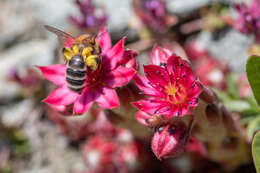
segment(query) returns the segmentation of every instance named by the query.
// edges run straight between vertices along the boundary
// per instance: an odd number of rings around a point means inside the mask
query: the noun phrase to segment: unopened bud
[[[168,124],[164,126],[159,127],[156,131],[152,140],[152,149],[154,153],[159,160],[170,157],[175,157],[183,152],[189,137],[189,130],[185,123],[181,121],[178,121],[172,124]]]

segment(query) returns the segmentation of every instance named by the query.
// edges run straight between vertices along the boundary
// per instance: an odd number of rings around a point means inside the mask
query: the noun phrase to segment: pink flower
[[[92,28],[104,25],[106,22],[108,17],[107,16],[104,11],[104,9],[100,9],[102,10],[102,14],[101,15],[97,15],[95,12],[97,8],[93,3],[92,0],[75,0],[76,4],[78,7],[80,11],[81,15],[76,17],[72,16],[69,17],[69,20],[80,28]]]
[[[246,75],[247,74],[243,74],[238,78],[237,82],[236,82],[239,89],[239,94],[241,99],[246,99],[248,97],[252,96],[252,91]]]
[[[185,124],[183,121],[177,121],[172,124],[168,124],[163,126],[160,126],[156,131],[152,140],[152,149],[154,153],[159,160],[170,157],[175,157],[184,151],[187,142],[189,138],[189,129]]]
[[[58,88],[51,92],[49,96],[43,101],[49,104],[57,106],[67,106],[73,104],[73,114],[82,114],[88,110],[93,104],[95,102],[101,107],[105,109],[109,109],[117,107],[119,104],[119,100],[115,90],[115,88],[124,86],[132,79],[136,72],[133,68],[124,66],[121,62],[123,61],[124,49],[124,44],[125,38],[119,41],[115,46],[111,47],[111,39],[105,27],[100,31],[98,41],[102,50],[102,62],[99,69],[95,71],[87,71],[87,76],[85,82],[86,84],[81,94],[74,92],[68,88],[65,78],[66,69],[66,65],[62,64],[51,65],[44,67],[40,66],[39,68],[42,72],[45,78],[49,80],[58,86]]]
[[[256,35],[256,39],[259,39],[260,37],[260,1],[258,0],[253,0],[252,4],[249,6],[244,5],[246,4],[238,4],[235,6],[238,12],[239,16],[237,20],[236,25],[235,27],[241,32],[246,34],[253,33]]]
[[[144,66],[145,77],[138,75],[135,76],[134,80],[137,86],[142,90],[144,94],[148,96],[147,98],[133,103],[138,109],[145,112],[149,114],[157,114],[162,115],[165,120],[169,120],[171,118],[175,116],[183,116],[188,114],[192,114],[192,110],[198,105],[198,97],[201,91],[200,86],[194,75],[190,66],[186,61],[175,55],[171,55],[166,64],[163,65],[163,67],[156,65],[148,65]],[[158,56],[160,57],[160,53]]]
[[[90,169],[90,170],[97,171],[99,172],[105,168],[114,170],[113,159],[114,161],[114,154],[115,156],[117,150],[118,144],[112,140],[113,139],[105,136],[96,135],[89,139],[87,141],[83,146],[82,149],[83,156],[86,163]],[[107,171],[110,172],[114,172],[112,171]]]
[[[155,31],[164,32],[169,29],[169,27],[177,23],[177,17],[169,15],[167,11],[166,4],[167,3],[163,0],[134,0],[133,2],[135,11],[136,13],[144,24]]]
[[[195,71],[198,78],[203,84],[203,85],[215,87],[219,89],[225,89],[226,87],[227,75],[229,73],[229,69],[228,64],[222,61],[220,61],[211,56],[207,49],[204,45],[202,45],[196,40],[190,40],[192,41],[188,41],[185,45],[185,49],[190,60],[192,64],[194,71]]]

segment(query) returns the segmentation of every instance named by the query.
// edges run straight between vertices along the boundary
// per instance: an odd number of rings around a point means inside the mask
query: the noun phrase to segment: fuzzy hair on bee
[[[72,90],[78,93],[81,93],[85,85],[86,74],[88,70],[94,71],[98,69],[101,63],[101,50],[97,40],[98,36],[96,35],[84,34],[77,37],[74,37],[67,33],[56,28],[49,26],[44,26],[47,30],[57,35],[59,41],[62,46],[62,51],[67,68],[66,71],[66,79],[68,87]]]

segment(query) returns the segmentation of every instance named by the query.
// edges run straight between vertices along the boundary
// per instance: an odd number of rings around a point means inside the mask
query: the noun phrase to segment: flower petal
[[[44,101],[45,102],[49,104],[60,105],[67,105],[71,104],[77,99],[78,95],[78,94],[72,91],[68,88],[66,87],[68,86],[62,86],[64,87],[60,87],[51,92],[49,95]]]
[[[129,83],[134,76],[136,72],[133,68],[128,68],[120,66],[114,70],[110,71],[109,73],[105,75],[105,79],[106,78],[104,82],[110,87],[112,88],[119,87],[123,86]]]
[[[96,99],[95,101],[97,102],[99,106],[105,109],[109,109],[114,108],[119,106],[119,100],[115,90],[110,88],[104,87],[97,89],[98,94],[99,94]]]
[[[166,85],[168,85],[169,82],[170,84],[170,79],[168,74],[166,70],[163,68],[159,66],[155,65],[148,65],[144,66],[144,71],[146,75],[146,78],[154,85],[152,85],[153,87],[156,86],[156,88],[159,87],[164,89]]]
[[[122,60],[124,53],[124,44],[126,37],[123,37],[119,42],[106,52],[106,53],[102,58],[102,63],[104,66],[104,71],[112,70],[113,69],[117,67],[117,66]]]
[[[146,113],[147,112],[139,111],[135,114],[135,117],[139,123],[143,124],[145,126],[149,126],[149,123],[148,125],[147,120],[151,119],[153,117],[151,115]]]
[[[101,48],[102,52],[102,53],[106,53],[112,46],[111,39],[109,33],[107,31],[107,27],[105,26],[99,31],[98,36],[98,42]]]
[[[135,82],[135,83],[139,89],[143,91],[143,93],[149,96],[159,97],[163,97],[162,98],[165,96],[162,91],[161,93],[160,91],[155,89],[156,88],[150,87],[152,86],[148,84],[149,81],[147,79],[143,77],[138,74],[136,74],[133,79]]]
[[[156,114],[160,112],[164,109],[166,111],[168,111],[170,108],[170,106],[168,102],[166,101],[164,101],[156,99],[144,99],[133,103],[133,104],[136,108],[149,114]]]
[[[42,72],[44,77],[49,80],[55,84],[59,86],[66,84],[65,78],[66,74],[65,75],[66,71],[66,65],[62,64],[54,64],[56,65],[42,66],[37,66],[41,71]]]
[[[127,50],[125,51],[124,52],[124,53],[122,61],[121,60],[120,65],[122,65],[129,68],[135,68],[133,69],[137,70],[139,69],[139,65],[137,61],[136,60],[136,56],[138,55],[136,51],[132,50]]]
[[[82,93],[78,98],[74,104],[74,106],[73,110],[74,114],[76,114],[80,115],[87,111],[92,105],[94,103],[95,97],[95,92],[92,92],[89,88],[85,88],[87,89],[84,89]]]
[[[159,65],[166,64],[168,59],[173,53],[174,52],[169,49],[163,48],[162,48],[157,45],[155,45],[152,51],[152,56],[151,61],[150,63],[154,65]]]

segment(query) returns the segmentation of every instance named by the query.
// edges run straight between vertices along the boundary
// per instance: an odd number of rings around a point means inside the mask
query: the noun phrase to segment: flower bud
[[[181,121],[177,121],[172,124],[168,124],[164,126],[160,126],[156,131],[152,140],[152,149],[154,153],[159,160],[170,157],[175,157],[183,152],[184,149],[189,138],[189,130],[185,123]]]

